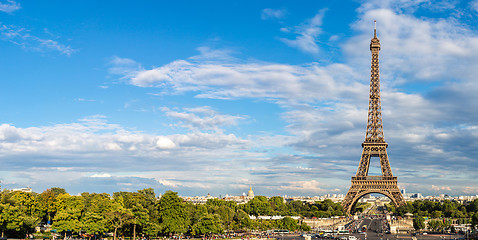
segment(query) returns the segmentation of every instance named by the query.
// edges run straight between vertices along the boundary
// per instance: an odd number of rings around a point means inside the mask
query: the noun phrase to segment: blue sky
[[[373,20],[377,20],[377,32],[382,44],[380,55],[384,132],[393,173],[399,177],[399,187],[425,194],[478,195],[478,87],[476,77],[478,73],[478,1],[261,1],[33,1],[1,0],[0,5],[0,103],[0,181],[3,189],[31,186],[37,193],[51,187],[64,187],[69,193],[129,191],[152,187],[159,193],[172,189],[182,195],[240,195],[251,186],[258,195],[321,195],[329,193],[346,193],[359,162],[366,125],[370,68],[369,42],[373,34]]]

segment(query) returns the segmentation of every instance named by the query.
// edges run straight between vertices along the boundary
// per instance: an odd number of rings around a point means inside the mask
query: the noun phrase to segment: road
[[[364,234],[350,234],[356,236],[357,240],[409,240],[413,240],[411,235],[407,235],[403,234],[396,236],[398,235],[392,234],[384,234],[383,236],[379,236],[377,233],[370,235],[367,232],[366,238]],[[461,235],[419,235],[421,236],[416,236],[416,240],[443,240],[463,238],[465,236]],[[292,235],[277,236],[277,238],[275,239],[282,240],[305,240],[305,238],[297,234],[290,234]],[[349,235],[345,235],[342,237],[347,237],[347,240]],[[321,239],[319,238],[319,240],[323,240]]]
[[[348,240],[348,236],[355,236],[357,240],[429,240],[442,240],[463,238],[463,235],[454,235],[440,234],[432,235],[434,234],[413,236],[409,234],[388,234],[385,232],[389,232],[388,226],[385,221],[382,217],[386,212],[386,208],[382,206],[378,206],[374,204],[369,208],[367,209],[365,213],[360,216],[362,218],[354,223],[347,226],[353,231],[357,230],[358,231],[351,234],[343,235],[337,235],[335,239],[342,240]],[[282,240],[301,240],[306,239],[297,234],[294,235],[290,235],[276,236],[277,239]],[[362,228],[366,225],[368,230],[365,232],[361,232]],[[327,238],[320,238],[318,240],[324,240]]]

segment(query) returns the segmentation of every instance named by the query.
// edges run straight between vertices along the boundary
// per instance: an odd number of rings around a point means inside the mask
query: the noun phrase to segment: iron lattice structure
[[[344,200],[343,199],[342,205],[347,214],[351,214],[352,209],[356,202],[364,195],[372,193],[378,193],[387,196],[397,207],[405,204],[404,198],[399,190],[397,183],[397,177],[393,176],[386,150],[388,146],[384,139],[382,119],[381,108],[380,88],[379,65],[379,60],[380,42],[377,36],[375,27],[374,36],[371,40],[370,49],[372,54],[371,67],[371,75],[370,86],[369,103],[367,127],[365,140],[362,145],[363,149],[359,166],[355,177],[352,177],[352,184]],[[381,176],[368,176],[371,157],[378,157],[381,165]]]

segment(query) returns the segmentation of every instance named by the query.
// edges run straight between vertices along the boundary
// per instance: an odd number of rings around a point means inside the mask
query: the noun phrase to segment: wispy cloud
[[[7,1],[0,2],[0,11],[8,13],[11,13],[17,10],[21,9],[21,5],[18,3],[12,0],[5,0]]]
[[[45,39],[37,38],[36,39],[40,44],[40,48],[45,48],[57,51],[65,55],[69,56],[76,51],[69,46],[64,45],[59,43],[59,42],[49,39]]]
[[[30,31],[24,28],[13,25],[7,25],[0,23],[0,35],[2,40],[7,41],[20,46],[25,49],[30,50],[41,52],[54,51],[58,52],[65,55],[69,56],[77,51],[70,46],[62,44],[55,40],[42,38],[31,34]]]
[[[362,3],[358,10],[359,11],[367,11],[375,9],[389,9],[397,13],[412,14],[421,8],[430,11],[441,11],[450,9],[453,10],[459,2],[457,1],[448,1],[444,0],[440,1],[420,0],[402,0],[398,1],[390,0],[369,0],[365,1],[361,1]]]
[[[243,116],[235,116],[219,114],[210,107],[204,106],[205,107],[191,108],[187,108],[180,112],[172,110],[164,106],[162,109],[168,117],[171,117],[180,121],[179,124],[184,127],[191,129],[210,130],[214,130],[219,131],[219,129],[225,126],[237,125],[239,120],[247,118]]]
[[[469,3],[472,10],[473,10],[477,12],[478,12],[478,0],[473,0],[475,1],[472,1]]]
[[[265,8],[267,9],[263,9],[261,15],[261,19],[266,20],[280,20],[284,18],[287,14],[287,10],[283,9],[275,9]]]
[[[318,37],[322,32],[321,27],[323,23],[323,19],[326,11],[326,9],[322,9],[312,18],[307,20],[304,24],[292,28],[292,32],[298,35],[295,39],[281,38],[280,40],[292,47],[298,48],[298,49],[307,53],[315,54],[319,54]]]
[[[94,102],[97,100],[92,99],[78,98],[76,98],[75,101],[82,102]]]

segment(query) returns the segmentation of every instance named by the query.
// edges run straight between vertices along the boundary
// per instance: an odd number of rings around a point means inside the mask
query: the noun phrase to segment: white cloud
[[[465,186],[463,191],[465,192],[463,193],[470,194],[476,194],[474,195],[478,194],[478,187],[472,186]]]
[[[121,146],[119,144],[115,143],[104,143],[104,146],[105,150],[116,151],[122,150]]]
[[[160,136],[131,132],[117,125],[108,123],[100,116],[86,118],[77,123],[67,124],[61,124],[45,127],[17,128],[8,124],[0,124],[0,157],[4,157],[19,154],[37,154],[54,156],[68,154],[76,155],[76,154],[88,156],[88,152],[94,153],[107,156],[110,151],[120,152],[127,155],[149,156],[160,153],[163,149],[171,149],[176,147],[174,142],[178,142],[185,145],[194,145],[198,147],[202,146],[208,148],[207,141],[207,137],[219,141],[229,139],[228,144],[236,144],[242,141],[232,135],[224,135],[220,133],[203,134],[199,132],[192,133],[184,135]]]
[[[204,173],[226,171],[220,174],[232,174],[226,169],[234,169],[241,172],[241,162],[233,163],[236,158],[244,159],[253,158],[263,154],[249,152],[251,141],[239,138],[233,134],[225,134],[218,126],[218,131],[207,133],[196,130],[189,133],[164,136],[131,131],[115,124],[108,123],[103,116],[94,116],[82,119],[74,123],[40,127],[20,128],[7,124],[0,125],[0,158],[3,164],[1,169],[15,175],[9,177],[17,180],[15,186],[22,183],[46,189],[52,185],[71,186],[76,182],[87,181],[83,178],[110,178],[112,173],[122,173],[122,177],[130,176],[135,172],[141,173],[129,181],[138,182],[130,186],[123,185],[120,178],[113,179],[107,184],[115,184],[114,189],[127,187],[132,190],[141,186],[149,187],[153,184],[161,184],[155,181],[151,182],[147,176],[153,174],[150,178],[160,178],[170,171],[169,178],[181,179],[183,175],[194,176]],[[193,186],[209,186],[208,182],[200,182],[194,177],[180,186],[186,187]],[[220,114],[205,107],[191,108],[192,111]],[[209,181],[218,178],[216,173],[203,178]],[[41,177],[46,174],[55,176],[55,178]],[[150,185],[141,185],[144,180]],[[60,185],[56,179],[63,179]],[[211,166],[218,167],[212,171]]]
[[[159,182],[159,183],[165,186],[175,188],[182,186],[181,184],[173,180],[169,179],[161,179],[157,181]]]
[[[288,12],[284,9],[275,9],[265,8],[267,9],[263,9],[261,15],[261,19],[266,20],[280,20],[284,18],[287,13]]]
[[[300,65],[296,66],[292,65],[260,62],[253,62],[241,63],[230,58],[227,62],[222,61],[204,60],[204,58],[195,56],[187,60],[177,60],[163,66],[147,70],[124,72],[123,77],[127,78],[132,85],[143,87],[157,87],[168,93],[179,93],[191,91],[200,91],[197,97],[206,98],[228,99],[243,98],[262,98],[286,101],[311,101],[335,98],[342,95],[354,95],[361,89],[365,89],[366,86],[354,81],[359,77],[349,66],[341,64],[333,64],[323,67],[316,64]]]
[[[176,144],[170,139],[166,137],[161,136],[157,138],[156,144],[158,148],[163,149],[171,149],[176,147]]]
[[[8,13],[11,13],[17,10],[21,9],[21,5],[18,3],[12,0],[6,0],[6,2],[0,2],[0,11]]]
[[[442,191],[444,190],[451,191],[451,187],[447,186],[437,186],[433,185],[432,184],[431,189],[438,191]]]
[[[299,34],[295,39],[291,39],[281,38],[281,41],[292,47],[296,47],[302,51],[313,54],[319,54],[318,37],[322,32],[321,27],[323,23],[323,20],[326,10],[322,9],[312,18],[308,20],[305,24],[295,27],[294,33]]]
[[[454,80],[458,78],[466,78],[472,75],[477,64],[478,52],[478,37],[464,25],[452,17],[444,19],[436,19],[418,18],[411,15],[398,13],[391,10],[382,8],[365,11],[358,22],[353,25],[354,29],[360,31],[359,35],[350,39],[344,47],[345,53],[349,56],[365,63],[363,56],[367,56],[368,48],[356,49],[357,44],[363,45],[369,42],[372,34],[373,20],[377,19],[377,32],[381,42],[381,70],[385,80],[393,78],[395,84],[402,84],[408,81],[433,81]]]
[[[324,190],[320,188],[320,184],[321,185],[318,181],[314,180],[309,180],[311,181],[300,181],[290,182],[289,185],[285,186],[280,186],[281,189],[285,190],[289,190],[300,191],[309,192],[312,194],[316,194],[324,192]]]
[[[110,178],[111,176],[110,174],[106,173],[97,173],[90,176],[92,178]]]
[[[111,191],[133,191],[149,187],[162,187],[161,192],[172,188],[189,189],[196,193],[215,185],[217,190],[232,176],[248,176],[243,166],[244,162],[259,155],[255,153],[248,153],[248,141],[240,139],[231,134],[194,132],[182,135],[160,136],[130,132],[116,125],[103,122],[103,125],[93,119],[91,123],[86,119],[79,123],[56,125],[47,127],[22,129],[6,125],[2,126],[1,135],[6,137],[11,141],[1,141],[0,156],[2,163],[2,178],[16,181],[3,181],[2,187],[9,189],[14,187],[31,186],[37,191],[41,191],[52,186],[64,187],[69,191],[105,191],[105,187]],[[152,181],[149,179],[183,179],[176,184],[162,181]],[[11,130],[18,135],[12,137]],[[123,177],[112,177],[112,173]],[[87,179],[109,179],[104,181]],[[174,147],[174,141],[180,144]]]

